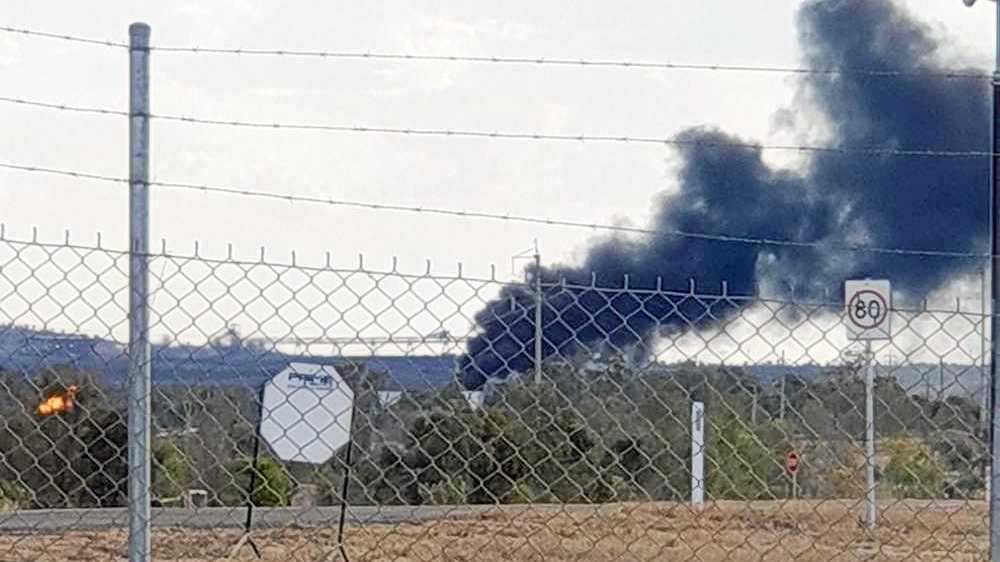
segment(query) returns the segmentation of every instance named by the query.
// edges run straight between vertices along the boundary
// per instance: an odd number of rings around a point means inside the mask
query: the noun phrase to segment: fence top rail
[[[431,260],[426,260],[424,271],[400,271],[397,257],[392,257],[390,268],[373,268],[366,265],[365,255],[359,254],[355,267],[334,265],[331,252],[326,252],[321,263],[302,263],[293,249],[287,259],[272,258],[263,246],[259,248],[256,260],[235,257],[233,244],[227,244],[224,255],[210,256],[204,255],[200,242],[195,242],[190,252],[176,252],[168,249],[168,243],[164,238],[157,249],[144,254],[149,258],[243,267],[265,267],[275,269],[291,269],[309,272],[328,272],[347,275],[361,274],[384,278],[391,277],[408,280],[459,281],[471,283],[492,284],[519,289],[527,293],[536,292],[536,285],[527,272],[524,279],[503,280],[497,277],[496,265],[490,265],[490,276],[470,275],[464,272],[462,263],[458,262],[453,273],[435,272]],[[697,283],[695,279],[688,280],[688,290],[663,288],[662,281],[658,279],[655,287],[635,285],[626,274],[620,283],[600,281],[593,275],[590,283],[573,282],[563,277],[545,280],[540,283],[544,295],[554,295],[560,291],[593,292],[604,295],[625,294],[648,297],[658,296],[674,300],[689,299],[728,303],[740,307],[758,304],[829,310],[834,314],[843,308],[843,303],[826,298],[794,297],[789,296],[730,293],[726,281],[714,292]],[[0,244],[22,247],[35,247],[47,250],[68,249],[84,253],[103,253],[121,258],[129,255],[129,250],[107,246],[99,232],[92,243],[75,242],[66,230],[62,241],[46,241],[39,238],[36,228],[28,239],[9,235],[4,224],[0,224]],[[958,315],[970,317],[990,317],[989,313],[963,308],[963,303],[980,300],[956,298],[950,307],[923,300],[893,303],[893,312],[917,314],[925,313]]]
[[[590,284],[569,282],[564,279],[556,281],[542,281],[542,289],[548,292],[563,290],[575,292],[591,292],[611,294],[623,294],[695,299],[716,302],[728,302],[737,306],[745,306],[755,303],[814,309],[829,309],[833,312],[840,312],[844,306],[843,302],[833,300],[828,297],[820,298],[771,295],[729,293],[726,282],[722,282],[720,291],[716,293],[701,290],[695,279],[689,280],[689,289],[685,291],[663,289],[659,287],[646,287],[629,285],[627,275],[622,285],[601,284],[593,280]],[[990,315],[978,310],[969,310],[962,305],[970,301],[980,303],[979,299],[963,299],[959,298],[952,301],[952,306],[941,305],[926,299],[905,301],[901,303],[894,302],[891,308],[893,312],[920,314],[924,313],[945,314],[980,317]]]

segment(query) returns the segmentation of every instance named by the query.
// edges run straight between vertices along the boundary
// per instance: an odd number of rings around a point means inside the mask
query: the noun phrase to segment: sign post
[[[262,558],[260,551],[250,534],[252,528],[253,514],[253,495],[256,490],[259,465],[260,437],[260,426],[261,418],[259,415],[255,429],[253,446],[252,459],[250,467],[250,478],[247,490],[247,509],[243,533],[241,537],[231,550],[230,554],[230,558],[234,557],[244,544],[249,544],[254,554],[258,559]],[[264,386],[261,386],[257,393],[258,405],[263,404],[263,398]]]
[[[870,530],[875,529],[877,516],[875,473],[874,394],[874,370],[871,344],[872,340],[886,340],[891,338],[891,285],[889,280],[850,280],[845,282],[845,310],[847,318],[847,337],[852,340],[865,342],[865,382],[866,396],[865,403],[866,425],[865,437],[866,451],[866,527]]]
[[[353,391],[332,366],[301,363],[291,363],[288,367],[264,383],[259,396],[260,410],[254,444],[250,483],[247,493],[247,513],[242,536],[230,553],[232,558],[243,545],[249,543],[256,556],[260,559],[260,552],[250,536],[252,527],[253,497],[257,484],[259,447],[261,439],[269,445],[273,454],[282,461],[315,464],[325,464],[344,444],[348,446],[341,502],[341,517],[338,534],[338,541],[341,555],[348,560],[343,545],[343,527],[345,515],[347,487],[350,467],[352,423],[355,413],[355,399]]]
[[[795,500],[798,498],[797,482],[797,476],[799,468],[799,457],[794,451],[787,453],[786,462],[786,472],[790,475],[791,481],[791,491],[792,499]]]
[[[703,508],[705,487],[704,474],[704,454],[705,450],[704,429],[704,402],[693,402],[691,413],[691,501],[694,508],[699,510]]]

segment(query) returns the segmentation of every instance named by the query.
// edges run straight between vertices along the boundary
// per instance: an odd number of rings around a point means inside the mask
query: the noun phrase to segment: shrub
[[[180,444],[174,440],[169,439],[155,442],[153,446],[153,461],[152,482],[154,495],[161,499],[180,497],[186,492],[192,478],[190,464]]]
[[[884,472],[886,479],[900,497],[913,498],[931,498],[940,497],[946,473],[944,466],[927,444],[907,439],[896,439],[889,442],[888,446],[890,460]]]
[[[552,493],[543,487],[526,479],[516,482],[510,493],[508,503],[519,504],[546,503],[556,503],[556,498]]]
[[[269,456],[260,455],[256,469],[257,475],[252,495],[252,501],[255,506],[285,506],[290,505],[295,489],[294,481],[286,469],[280,462]],[[226,505],[238,505],[246,502],[246,497],[253,471],[252,460],[248,457],[242,457],[229,466],[228,470],[235,475],[234,482],[239,482],[239,488],[235,485],[229,487],[223,495],[223,500]]]
[[[0,511],[24,509],[30,506],[31,496],[29,492],[22,486],[18,484],[4,481],[0,481]]]
[[[435,505],[457,505],[466,503],[466,499],[470,491],[470,487],[468,483],[464,478],[457,477],[455,478],[446,478],[431,486],[423,485],[420,486],[420,495],[423,503]]]

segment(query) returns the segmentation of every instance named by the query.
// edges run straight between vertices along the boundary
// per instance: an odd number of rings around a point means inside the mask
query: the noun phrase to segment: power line
[[[920,78],[991,80],[992,76],[988,73],[972,71],[943,71],[838,67],[818,68],[782,66],[718,64],[626,60],[618,59],[597,59],[557,57],[499,56],[446,54],[442,55],[390,52],[241,48],[194,47],[188,46],[151,46],[148,50],[173,53],[250,56],[301,57],[338,60],[373,60],[427,62],[484,63],[515,65],[671,70],[779,74],[806,75],[852,75],[885,78],[915,77]],[[129,48],[126,43],[95,39],[2,26],[1,31],[61,40],[114,47]]]
[[[811,145],[769,144],[751,142],[690,140],[673,137],[660,137],[542,133],[536,132],[510,132],[451,129],[380,127],[300,123],[264,122],[216,119],[167,114],[149,114],[148,118],[184,123],[242,128],[300,130],[331,132],[467,138],[545,141],[594,142],[668,146],[686,146],[711,149],[737,149],[790,151],[804,153],[819,153],[876,156],[979,158],[995,156],[991,151],[960,151],[929,149],[914,149],[879,147],[854,147]],[[0,96],[0,102],[73,112],[121,116],[129,116],[129,112],[113,109],[78,106]]]
[[[306,203],[381,211],[393,211],[476,219],[485,219],[512,222],[637,234],[658,235],[718,242],[765,246],[784,247],[893,255],[971,259],[986,259],[991,255],[982,253],[939,250],[923,250],[823,243],[705,233],[677,230],[665,230],[519,215],[417,206],[408,206],[336,199],[326,197],[293,195],[284,193],[247,190],[242,188],[175,182],[152,181],[147,184],[156,187],[284,201],[290,203]],[[4,163],[0,163],[0,168],[58,175],[108,182],[127,184],[129,180],[125,178],[51,168]]]

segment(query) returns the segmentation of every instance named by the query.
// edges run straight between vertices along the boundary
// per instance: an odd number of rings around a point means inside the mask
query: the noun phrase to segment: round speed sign
[[[890,321],[892,312],[891,296],[891,283],[887,280],[847,280],[845,284],[845,296],[844,300],[847,332],[848,338],[852,340],[870,340],[889,339],[891,335]]]
[[[854,294],[848,304],[848,314],[851,322],[861,329],[871,329],[880,326],[888,316],[889,308],[884,298],[877,292],[873,290],[861,290]]]

